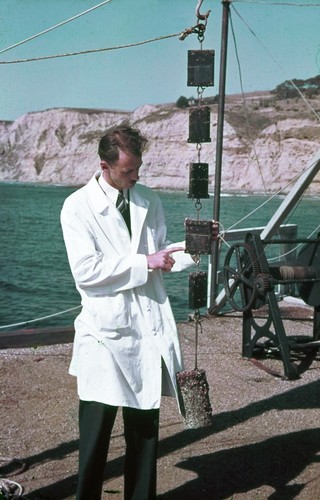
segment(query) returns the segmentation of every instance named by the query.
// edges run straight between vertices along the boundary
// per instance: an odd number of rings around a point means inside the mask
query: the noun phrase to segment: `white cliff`
[[[99,167],[97,148],[99,139],[110,127],[125,122],[139,128],[149,139],[149,148],[145,154],[140,180],[148,186],[159,189],[175,189],[187,191],[189,182],[189,164],[198,161],[198,152],[196,144],[188,143],[189,129],[189,109],[179,109],[174,105],[146,105],[131,113],[112,110],[54,109],[26,114],[12,123],[0,122],[0,181],[34,182],[77,185],[84,184]],[[222,192],[276,192],[283,188],[288,192],[290,182],[306,168],[320,147],[320,124],[314,115],[305,111],[289,109],[283,105],[283,110],[279,112],[279,104],[267,107],[251,106],[248,118],[238,102],[228,102],[226,109],[223,144],[222,173]],[[213,191],[214,187],[217,123],[217,105],[211,105],[211,143],[202,143],[200,159],[209,164],[210,178],[209,190]],[[313,194],[320,194],[319,175],[308,191]]]

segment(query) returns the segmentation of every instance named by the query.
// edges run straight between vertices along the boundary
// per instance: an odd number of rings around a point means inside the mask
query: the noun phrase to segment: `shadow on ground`
[[[197,477],[174,489],[158,496],[162,500],[198,500],[204,498],[214,500],[228,498],[238,493],[244,493],[268,484],[274,491],[269,499],[294,499],[306,484],[289,485],[310,463],[319,463],[320,439],[320,429],[315,428],[292,432],[286,432],[286,421],[282,421],[281,427],[274,432],[279,434],[263,441],[241,446],[236,445],[227,449],[214,451],[214,435],[241,423],[246,425],[254,441],[255,425],[250,430],[251,420],[272,410],[295,410],[319,408],[320,380],[305,385],[232,411],[220,413],[214,416],[211,427],[194,430],[184,430],[161,440],[159,447],[159,457],[163,458],[180,449],[190,448],[190,457],[176,464],[176,467],[193,472]],[[25,498],[29,500],[62,500],[75,495],[76,475],[71,476],[29,493]],[[78,440],[74,440],[39,454],[24,459],[29,469],[40,463],[61,459],[78,449]],[[122,476],[124,457],[122,456],[109,462],[105,480]],[[212,435],[212,453],[210,443],[207,447],[208,453],[198,456],[192,455],[192,445]],[[110,498],[115,498],[120,492],[110,492]],[[311,477],[308,482],[318,479]]]

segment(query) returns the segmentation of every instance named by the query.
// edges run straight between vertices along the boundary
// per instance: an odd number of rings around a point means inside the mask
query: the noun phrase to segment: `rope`
[[[15,323],[13,324],[0,326],[0,330],[3,329],[19,326],[25,326],[31,323],[37,322],[54,317],[64,314],[77,309],[81,307],[81,305],[74,307],[60,312],[45,316],[23,322]]]
[[[23,44],[51,31],[68,23],[94,10],[112,1],[113,0],[105,0],[105,1],[79,14],[59,23],[45,30],[26,39],[16,43],[4,49],[0,50],[0,54],[12,49]]]
[[[271,261],[276,261],[294,252],[299,249],[302,245],[302,243],[299,243],[293,248],[287,252],[286,252],[275,257],[269,258],[268,257],[268,261],[273,262]],[[317,228],[314,229],[307,238],[307,239],[311,239],[314,234],[319,230],[320,226],[319,224],[317,227]]]
[[[166,35],[146,40],[129,44],[122,45],[98,49],[94,49],[83,51],[71,53],[52,55],[33,58],[16,60],[6,61],[0,61],[0,64],[13,64],[38,61],[58,58],[75,56],[101,52],[121,49],[133,47],[150,43],[171,38],[180,36],[181,33]]]
[[[237,48],[237,42],[236,44],[235,34],[233,26],[232,18],[230,15],[230,22],[233,39],[236,57],[238,67],[240,84],[242,97],[244,106],[246,119],[248,130],[248,135],[250,144],[254,153],[254,155],[259,171],[265,192],[267,192],[267,190],[265,182],[260,164],[254,141],[253,140],[250,131],[250,125],[248,111],[246,104],[245,94],[244,92],[243,85],[241,68],[239,56]]]
[[[277,192],[275,193],[269,198],[249,213],[229,227],[225,232],[229,231],[248,218],[262,208],[274,198],[279,195],[288,187],[296,181],[302,174],[308,170],[308,168],[312,168],[314,166],[312,165],[308,167],[301,173],[299,173],[290,181],[282,188]]]
[[[241,219],[235,223],[226,230],[224,230],[219,234],[219,238],[221,242],[225,244],[230,248],[230,246],[224,238],[225,234],[236,226],[248,218],[262,208],[268,203],[276,196],[281,195],[282,190],[287,188],[291,184],[297,180],[302,174],[298,173],[296,177],[289,182],[286,186],[276,193],[269,198]],[[268,261],[277,261],[301,247],[301,243],[292,249],[287,252],[271,258],[268,258]],[[311,233],[306,239],[309,239],[317,232],[320,227],[319,224]],[[305,169],[302,173],[313,167],[313,164]]]
[[[269,56],[270,56],[274,63],[282,70],[284,69],[281,65],[273,56],[265,46],[259,38],[244,19],[243,18],[237,11],[234,7],[233,8],[235,12],[242,21],[244,23],[251,33],[261,45]],[[320,116],[317,112],[311,105],[299,89],[292,80],[289,80],[289,81],[298,93],[303,100],[307,106],[316,117],[320,122]]]
[[[232,21],[232,17],[230,15],[230,21],[235,51],[236,58],[238,67],[241,91],[244,105],[245,112],[248,128],[249,141],[253,150],[254,156],[257,164],[264,188],[265,192],[267,191],[266,186],[264,179],[257,152],[253,141],[250,132],[250,126],[248,114],[242,80],[241,68],[237,46],[234,29]],[[298,87],[290,80],[293,86],[298,92],[304,101],[311,110],[316,116],[320,121],[320,117],[316,111],[312,107],[303,95]],[[229,228],[229,230],[237,225],[261,208],[273,198],[272,197],[264,203],[259,207],[247,215],[239,221]],[[251,32],[257,39],[261,43],[259,39],[235,9],[234,9],[243,22],[244,22]],[[281,193],[282,189],[278,192],[274,196],[276,196]],[[274,62],[280,66],[274,58],[273,57]],[[292,181],[287,185],[289,185],[294,181]],[[298,178],[300,174],[296,177]]]
[[[285,6],[304,7],[320,7],[320,3],[308,3],[310,4],[301,3],[301,4],[289,2],[273,2],[261,0],[232,0],[232,2],[245,3],[252,3],[262,5],[260,4],[269,5]]]
[[[18,483],[12,480],[0,478],[0,492],[1,496],[0,498],[6,499],[10,499],[14,500],[21,497],[23,493],[23,487]],[[13,492],[13,488],[18,491]],[[1,495],[4,494],[5,496]]]

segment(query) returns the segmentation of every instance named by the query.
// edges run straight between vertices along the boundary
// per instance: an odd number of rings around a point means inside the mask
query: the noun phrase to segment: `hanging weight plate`
[[[209,166],[208,163],[191,163],[189,170],[189,189],[188,198],[198,199],[205,198],[209,198],[208,189],[208,170]]]
[[[207,306],[207,272],[196,272],[189,274],[189,307],[192,309],[196,309]]]
[[[185,221],[186,235],[185,239],[186,245],[185,252],[193,255],[202,254],[211,254],[212,230],[212,220],[195,220],[187,218]]]
[[[205,87],[214,85],[214,57],[215,53],[214,50],[188,50],[188,73],[187,86],[198,86]]]
[[[189,134],[188,143],[196,143],[211,142],[210,133],[210,108],[207,106],[198,106],[200,107],[190,108],[189,113]]]

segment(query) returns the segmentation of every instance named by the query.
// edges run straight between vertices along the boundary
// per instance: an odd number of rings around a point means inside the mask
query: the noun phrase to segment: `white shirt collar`
[[[106,181],[101,173],[98,179],[98,182],[100,186],[103,191],[115,205],[118,197],[119,192],[120,191],[113,187]],[[124,190],[123,192],[126,199],[127,199],[127,190]]]

